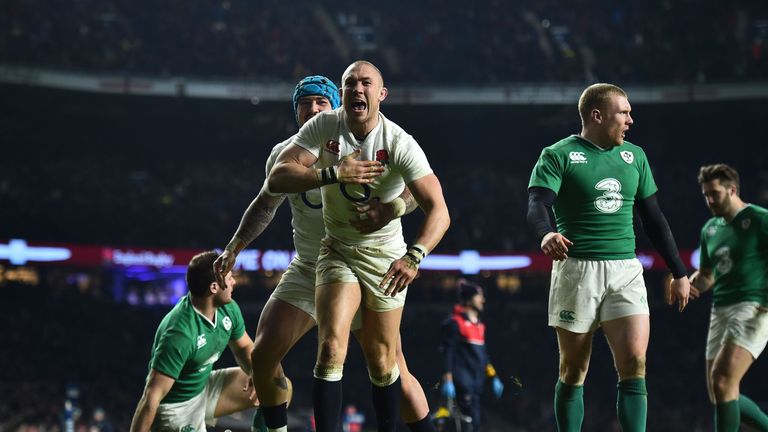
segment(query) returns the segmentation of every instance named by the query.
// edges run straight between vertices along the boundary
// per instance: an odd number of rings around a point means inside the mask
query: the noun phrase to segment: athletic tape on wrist
[[[420,259],[416,256],[410,252],[408,252],[401,258],[408,262],[409,267],[410,267],[414,270],[418,271],[420,263]]]
[[[338,183],[338,166],[330,166],[322,169],[318,169],[315,171],[317,178],[321,185],[326,185],[336,183]]]
[[[419,261],[423,260],[428,254],[428,250],[426,246],[417,243],[411,246],[408,251],[415,254],[419,257]]]
[[[391,203],[393,211],[394,218],[398,218],[404,215],[406,211],[407,207],[405,201],[400,197],[396,197]]]

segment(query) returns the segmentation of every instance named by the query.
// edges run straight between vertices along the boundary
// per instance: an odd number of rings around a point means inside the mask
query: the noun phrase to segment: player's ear
[[[219,286],[218,282],[214,281],[209,284],[209,293],[214,294],[219,290]]]
[[[381,101],[385,100],[388,94],[388,90],[386,87],[382,87],[379,97],[379,101]]]
[[[600,124],[602,120],[602,115],[599,109],[596,108],[591,111],[590,116],[593,122]]]

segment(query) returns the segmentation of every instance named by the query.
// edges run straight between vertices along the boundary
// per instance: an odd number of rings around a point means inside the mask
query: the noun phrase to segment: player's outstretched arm
[[[663,259],[673,275],[673,281],[666,287],[665,298],[670,305],[676,302],[680,312],[686,307],[690,294],[690,285],[687,275],[687,270],[679,255],[678,249],[668,223],[660,208],[655,194],[637,202],[637,209],[641,219],[645,233]]]
[[[422,259],[437,246],[450,225],[450,216],[443,195],[441,185],[436,175],[429,174],[411,182],[408,186],[416,201],[425,214],[425,218],[419,230],[415,241],[403,257],[393,262],[381,283],[380,288],[384,289],[385,295],[395,295],[402,290],[416,278],[418,267]]]
[[[268,193],[266,188],[262,188],[258,195],[250,204],[246,210],[233,237],[227,245],[222,253],[214,262],[214,270],[216,274],[225,275],[233,268],[238,254],[258,237],[271,222],[277,210],[284,200],[286,196],[282,195],[275,196]]]
[[[160,403],[170,390],[176,380],[155,370],[151,368],[142,397],[138,403],[130,428],[130,432],[145,432],[149,431],[157,413],[157,409]]]
[[[377,231],[385,226],[392,220],[410,213],[418,208],[418,204],[409,189],[405,187],[402,193],[392,201],[388,203],[383,203],[376,197],[372,199],[364,205],[357,206],[358,218],[349,220],[350,224],[362,234],[367,234]]]
[[[386,170],[379,161],[357,160],[360,154],[360,149],[341,158],[337,165],[319,169],[311,168],[318,159],[311,152],[295,144],[290,144],[281,152],[268,178],[268,188],[274,193],[298,193],[317,188],[328,184],[341,183],[370,184]]]

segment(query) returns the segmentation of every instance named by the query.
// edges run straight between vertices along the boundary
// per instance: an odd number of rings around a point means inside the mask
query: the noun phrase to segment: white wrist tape
[[[393,210],[394,218],[398,218],[404,215],[406,211],[406,202],[400,197],[396,197],[391,203]]]

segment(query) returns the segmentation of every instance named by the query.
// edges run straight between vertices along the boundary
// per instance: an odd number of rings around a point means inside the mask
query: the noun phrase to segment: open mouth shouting
[[[353,112],[358,113],[362,113],[366,111],[367,107],[367,103],[363,100],[353,100],[351,104],[352,110]]]

